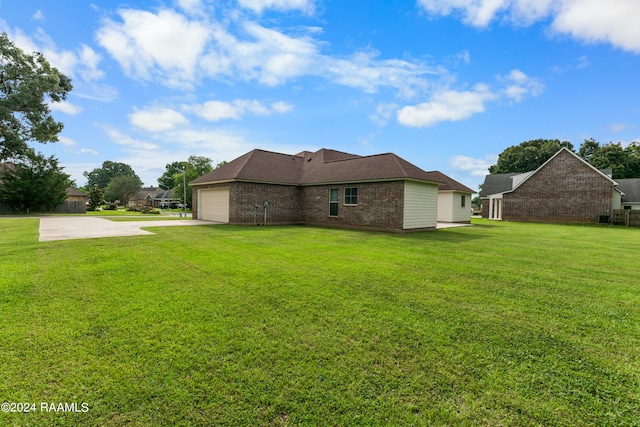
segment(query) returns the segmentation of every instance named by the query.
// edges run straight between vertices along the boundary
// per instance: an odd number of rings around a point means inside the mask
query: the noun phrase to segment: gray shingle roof
[[[505,174],[499,174],[487,175],[481,190],[479,194],[482,198],[490,195],[504,192],[512,190],[512,177],[520,173],[507,173]]]
[[[432,172],[427,172],[421,169],[392,153],[369,156],[360,156],[327,149],[322,149],[314,153],[303,152],[298,155],[289,155],[256,149],[190,182],[191,185],[195,185],[214,182],[239,180],[296,185],[310,185],[327,183],[405,179],[413,179],[438,183],[442,182],[439,176]]]
[[[615,179],[618,184],[618,188],[625,194],[622,197],[622,202],[632,203],[636,203],[640,202],[640,178],[633,178],[629,179]]]

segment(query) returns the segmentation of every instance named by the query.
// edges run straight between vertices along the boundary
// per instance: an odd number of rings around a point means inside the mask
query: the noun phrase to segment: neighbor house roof
[[[631,203],[640,203],[640,178],[632,178],[628,179],[616,179],[619,185],[619,189],[624,193],[621,200],[622,202]]]
[[[248,181],[295,185],[312,185],[329,183],[407,179],[411,179],[437,183],[443,182],[438,175],[421,169],[392,153],[369,156],[360,156],[329,149],[322,149],[313,153],[304,151],[295,156],[256,149],[190,182],[191,185],[230,181]]]
[[[510,191],[513,187],[512,181],[512,177],[520,173],[508,173],[504,174],[497,174],[487,175],[481,190],[479,194],[482,198],[494,194],[502,193],[508,191]]]
[[[66,193],[67,197],[87,197],[86,194],[79,190],[73,187],[69,187],[66,189]]]

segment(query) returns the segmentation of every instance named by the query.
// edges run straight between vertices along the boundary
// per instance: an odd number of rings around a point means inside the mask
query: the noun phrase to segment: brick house
[[[437,224],[438,187],[443,183],[439,174],[423,170],[392,153],[369,156],[360,156],[327,149],[290,155],[256,149],[190,182],[193,193],[193,218],[236,224],[299,224],[395,231],[434,229]]]
[[[480,195],[482,199],[482,217],[497,220],[548,222],[571,222],[580,223],[597,222],[600,216],[611,215],[614,209],[620,209],[622,192],[615,181],[607,174],[598,170],[567,148],[562,148],[534,172],[488,175],[485,179]]]

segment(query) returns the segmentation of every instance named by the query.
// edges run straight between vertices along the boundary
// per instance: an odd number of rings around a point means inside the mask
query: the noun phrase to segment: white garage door
[[[229,188],[218,188],[214,189],[209,189],[199,190],[198,197],[198,219],[228,223],[229,221]]]

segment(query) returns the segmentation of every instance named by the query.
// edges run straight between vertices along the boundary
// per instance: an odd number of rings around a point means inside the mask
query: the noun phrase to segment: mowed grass
[[[3,243],[0,249],[0,402],[37,402],[37,413],[0,413],[0,425],[235,425],[358,425],[619,426],[640,425],[640,229],[610,227],[550,225],[475,221],[475,226],[412,234],[393,234],[301,227],[249,227],[217,226],[150,228],[157,235],[38,243],[38,219],[0,219]],[[39,411],[41,402],[87,402],[87,413],[47,413]]]

